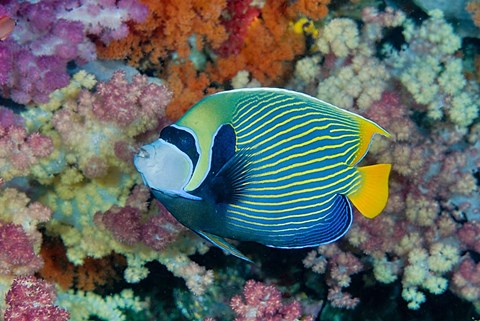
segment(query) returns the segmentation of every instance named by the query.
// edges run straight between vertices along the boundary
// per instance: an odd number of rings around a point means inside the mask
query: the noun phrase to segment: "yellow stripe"
[[[299,194],[325,190],[331,187],[336,186],[345,181],[351,178],[356,175],[360,175],[357,171],[345,176],[337,181],[331,183],[324,186],[320,186],[316,187],[297,190],[285,193],[281,193],[272,195],[264,194],[260,195],[254,194],[247,194],[243,193],[242,195],[247,196],[251,198],[258,198],[273,199],[285,197],[294,195]],[[316,195],[310,197],[300,198],[293,200],[278,202],[270,203],[272,202],[259,202],[243,200],[238,201],[245,204],[256,205],[274,206],[292,204],[307,201],[323,197],[323,195]],[[349,183],[333,190],[334,192],[338,192],[346,187],[349,187],[352,182]]]
[[[356,157],[356,154],[354,153],[352,154],[348,157],[346,163],[348,164],[350,164],[355,165],[353,164],[352,163],[352,159]]]
[[[235,127],[238,128],[238,132],[241,133],[247,131],[251,133],[254,133],[260,130],[260,128],[264,127],[266,124],[261,124],[256,127],[252,128],[254,129],[250,129],[251,127],[256,125],[259,122],[270,115],[271,114],[276,112],[280,109],[282,109],[294,106],[303,105],[303,103],[301,102],[293,102],[288,104],[283,104],[274,108],[272,108],[268,111],[263,113],[263,115],[257,118],[244,127],[243,126],[243,129],[241,124],[235,124]],[[273,105],[277,103],[274,103],[270,104],[263,107],[256,113],[260,113],[264,111],[264,109],[268,109],[271,105]],[[295,111],[298,109],[291,109]]]
[[[253,146],[256,148],[260,145],[267,143],[272,140],[273,140],[282,135],[293,131],[297,129],[305,126],[309,124],[318,121],[314,119],[315,120],[307,121],[307,122],[296,125],[282,131],[280,131],[270,136],[266,139],[259,139],[257,138],[260,142]],[[311,132],[315,130],[323,130],[335,125],[335,124],[331,123],[323,126],[317,126],[313,128],[310,129],[310,133]],[[305,131],[301,133],[306,133],[306,135],[308,135],[307,131]],[[278,144],[286,140],[283,140],[276,144]],[[242,144],[244,143],[243,141]]]
[[[291,113],[297,113],[305,111],[312,110],[313,112],[290,117],[291,118],[284,121],[267,130],[269,132],[282,125],[286,123],[296,119],[313,115],[318,115],[318,120],[324,121],[328,121],[334,124],[343,126],[353,128],[354,131],[358,132],[358,124],[353,123],[346,121],[343,119],[329,118],[324,116],[329,116],[323,114],[316,109],[310,106],[302,107],[303,108],[290,109],[281,113],[262,123],[255,129],[243,135],[238,136],[239,140],[251,135],[256,132],[261,131],[261,136],[266,132],[260,130],[273,122],[282,117]],[[245,131],[245,129],[241,129],[238,133]],[[239,127],[240,125],[235,124],[235,127]],[[253,141],[251,139],[246,142]],[[256,137],[257,137],[257,135],[253,135]]]
[[[227,223],[236,227],[260,232],[267,232],[278,233],[292,231],[304,230],[309,229],[315,228],[319,225],[318,224],[314,224],[309,226],[299,227],[295,227],[283,229],[273,229],[275,230],[267,229],[256,228],[252,227],[238,224],[233,223],[235,222],[227,221],[227,222]],[[324,219],[324,217],[320,218],[301,222],[302,223],[309,223],[318,221],[322,219]],[[297,234],[299,233],[293,233],[295,234],[276,235],[276,237],[287,236],[292,236]],[[268,224],[265,226],[277,226],[275,225],[268,225]],[[292,223],[295,224],[297,223]]]
[[[339,132],[343,131],[348,132],[359,133],[359,129],[358,128],[354,129],[340,128],[336,129],[332,129],[331,132]]]
[[[310,179],[279,186],[271,187],[247,188],[244,190],[249,191],[268,191],[285,189],[294,186],[323,181],[333,178],[351,169],[347,167],[344,169],[327,176],[323,176],[318,178]],[[303,172],[304,173],[296,173],[297,175],[292,174],[288,176],[295,176],[311,174],[311,173],[324,171],[326,169],[322,168],[320,169],[315,169]],[[265,181],[254,181],[256,185],[265,183]],[[274,179],[273,182],[278,182],[280,179]],[[330,168],[338,166],[337,165],[333,165]],[[342,163],[338,165],[343,165]]]
[[[256,108],[256,111],[252,112],[251,111],[245,112],[244,111],[245,116],[249,116],[235,125],[237,126],[235,127],[239,128],[246,123],[263,111],[274,105],[284,102],[290,101],[294,99],[290,97],[286,97],[285,99],[279,101],[276,96],[273,96],[269,99],[262,99],[253,107],[250,108],[252,109]],[[270,111],[270,113],[276,110],[275,108]],[[257,107],[260,105],[263,105],[258,109]],[[268,102],[272,101],[273,99],[273,102],[269,103]],[[283,105],[280,106],[283,107]]]
[[[325,201],[323,202],[290,208],[274,210],[272,209],[270,210],[256,209],[249,207],[242,206],[237,204],[230,204],[229,203],[230,207],[239,209],[251,212],[271,214],[272,213],[279,213],[290,212],[298,210],[306,209],[319,206],[324,204],[329,201]],[[262,220],[278,220],[286,218],[284,217],[273,217],[273,218],[261,216],[256,216],[239,212],[235,212],[242,216]],[[325,197],[332,194],[336,195],[338,190],[334,190],[327,192],[320,196]],[[295,217],[299,217],[311,215],[307,213],[308,214],[300,214],[292,215]],[[355,185],[359,177],[354,179]],[[310,199],[314,199],[319,197],[313,197]],[[232,211],[234,210],[229,210]]]
[[[336,167],[342,166],[345,164],[339,163],[303,171],[293,173],[289,175],[278,177],[272,179],[258,180],[253,180],[257,177],[268,176],[274,175],[286,170],[314,163],[318,160],[315,159],[310,161],[301,163],[297,163],[281,169],[277,171],[272,171],[264,173],[252,175],[249,175],[249,178],[252,179],[252,183],[255,184],[276,183],[277,182],[290,179],[295,177],[300,176],[335,168]]]
[[[360,186],[362,182],[359,178],[358,180],[356,180],[354,184],[352,184],[349,188],[344,194],[344,195],[348,195],[352,193],[352,191],[353,191],[360,187]]]
[[[315,151],[315,152],[327,150],[345,146],[345,145],[353,142],[355,141],[346,141],[340,144],[336,144],[325,146],[319,147],[315,149],[308,151],[300,153],[295,153],[289,156],[284,158],[286,160],[299,157],[306,155],[308,155],[311,151]],[[252,163],[260,163],[277,156],[283,154],[288,151],[296,148],[305,146],[307,144],[305,143],[301,143],[303,144],[299,144],[293,145],[275,153],[271,154],[268,156],[264,157],[260,160],[253,161]],[[259,169],[263,168],[263,166],[259,167]],[[334,156],[337,154],[334,154],[330,156]],[[264,165],[264,166],[268,166],[269,165]],[[358,146],[358,141],[357,144]]]
[[[329,200],[319,203],[306,205],[283,209],[275,210],[272,209],[270,210],[254,209],[250,207],[247,207],[236,204],[230,204],[229,203],[230,207],[250,212],[271,214],[274,213],[282,213],[289,212],[306,209],[319,206],[325,204]],[[230,209],[231,212],[246,217],[248,217],[259,220],[279,220],[284,219],[291,216],[270,217],[262,216],[257,216],[248,214]],[[333,194],[337,195],[336,191],[331,191],[323,195],[323,197]],[[306,214],[298,214],[292,216],[297,217],[307,216],[311,215],[308,213]],[[360,184],[360,179],[356,178],[353,185]]]
[[[288,109],[278,114],[266,121],[259,125],[256,130],[258,130],[282,117],[291,113],[296,113],[311,110],[313,115],[317,115],[321,116],[321,115],[317,110],[313,109],[310,107],[301,107],[303,108],[289,109]],[[305,117],[305,113],[304,115],[292,116],[293,117],[287,119],[286,121],[288,122],[295,117]],[[238,138],[243,138],[250,135],[250,131],[246,134],[242,135],[238,135]],[[236,128],[241,126],[239,124],[235,124]]]
[[[323,114],[329,115],[336,118],[336,119],[344,121],[350,124],[356,124],[358,127],[358,119],[355,117],[358,115],[351,113],[347,112],[344,110],[337,107],[332,108],[329,106],[321,106],[324,108],[321,108]]]
[[[277,230],[273,230],[261,229],[256,228],[243,225],[236,224],[232,222],[228,222],[228,223],[238,227],[245,228],[251,230],[266,232],[275,232],[275,233],[292,231],[309,229],[313,227],[316,227],[316,225],[301,227],[295,227]],[[309,220],[298,222],[293,221],[285,223],[274,224],[270,224],[260,223],[254,225],[261,226],[272,226],[270,227],[276,226],[299,225],[317,222],[324,219],[328,214],[327,215],[316,218]],[[247,223],[248,225],[248,222],[239,218],[233,217],[231,218],[234,220],[240,222]]]
[[[315,222],[326,218],[331,213],[327,213],[327,214],[316,218],[302,221],[290,221],[288,222],[271,224],[267,223],[261,223],[255,222],[251,223],[250,221],[235,217],[228,216],[229,218],[236,221],[245,223],[250,225],[261,226],[274,227],[281,226],[296,225],[300,225]],[[298,227],[285,229],[281,230],[273,230],[257,229],[252,227],[248,227],[243,225],[235,225],[235,223],[226,221],[230,224],[243,228],[260,231],[279,232],[283,232],[292,230],[303,229]],[[312,215],[327,211],[333,206],[333,202],[329,207],[315,212]],[[305,229],[311,228],[311,226],[303,228]]]
[[[267,152],[272,149],[295,140],[302,137],[306,136],[317,130],[317,127],[305,131],[301,133],[282,140],[265,148],[263,148],[258,152],[255,153],[256,157]],[[325,140],[337,140],[349,137],[355,137],[359,139],[359,134],[346,134],[337,136],[326,135],[318,136],[309,140],[305,141],[301,143],[289,146],[295,148],[299,147],[303,147],[312,143]],[[261,142],[253,147],[254,150],[257,150],[259,145],[264,144]],[[281,153],[290,149],[286,148],[279,151]],[[274,138],[277,136],[275,134]],[[263,159],[268,159],[267,157]]]
[[[264,100],[262,99],[267,98],[268,100],[268,97],[255,97],[258,99],[256,99],[250,103],[249,104],[248,106],[241,106],[239,103],[237,111],[238,117],[235,122],[238,122],[249,115],[249,113],[260,105],[263,104]],[[272,94],[270,98],[274,96]]]
[[[308,113],[301,115],[294,116],[283,121],[275,125],[268,128],[267,130],[263,131],[261,129],[270,123],[281,117],[285,114],[293,111],[288,111],[276,116],[268,121],[264,123],[255,130],[262,132],[258,135],[253,135],[253,138],[247,140],[243,140],[246,136],[251,136],[251,133],[243,135],[239,135],[237,139],[242,140],[241,143],[244,144],[248,144],[256,139],[260,139],[260,137],[264,136],[282,126],[293,121],[301,118],[305,118],[311,115],[319,115],[319,113],[317,112]],[[319,121],[317,122],[328,121],[332,121],[328,118],[316,118],[306,122],[299,125],[305,125],[309,123]],[[333,122],[330,123],[333,125]]]
[[[252,174],[248,177],[257,178],[255,177],[271,176],[272,174],[276,174],[281,172],[286,171],[299,167],[317,162],[321,162],[328,159],[332,159],[349,153],[351,150],[356,148],[355,144],[344,151],[344,152],[333,155],[329,155],[319,158],[315,158],[305,162],[296,163],[288,166],[281,167],[273,171],[266,172],[257,174]],[[289,158],[282,159],[267,165],[262,166],[257,168],[250,167],[251,171],[256,170],[261,170],[270,167],[274,167],[281,163],[289,160],[294,157],[287,157]],[[308,154],[318,152],[315,148],[314,150],[299,154],[293,154],[296,155],[300,155],[297,157],[302,157]],[[340,163],[331,166],[338,166],[343,165]]]
[[[319,111],[322,115],[323,116],[329,116],[340,122],[347,124],[352,124],[358,126],[358,120],[354,117],[352,117],[352,114],[348,113],[341,109],[337,108],[332,108],[329,106],[318,105],[314,105],[311,107]]]
[[[274,221],[293,218],[298,218],[311,216],[325,211],[329,209],[333,204],[328,207],[324,208],[317,211],[303,214],[296,214],[277,217],[259,216],[251,215],[231,209],[226,210],[232,214],[236,214],[241,216],[255,219],[259,219],[265,221]],[[333,195],[325,201],[312,205],[305,206],[305,208],[318,207],[332,201],[335,196],[337,195]],[[229,204],[232,207],[243,209],[247,209],[240,206],[233,206],[233,204]],[[271,211],[262,211],[262,212],[271,214],[275,211],[269,210]],[[293,210],[288,209],[284,211],[290,212]]]
[[[240,115],[244,113],[244,109],[248,109],[252,105],[261,101],[257,95],[251,97],[245,98],[237,103],[235,111],[232,117],[232,122],[237,121],[240,117]]]
[[[259,125],[254,131],[259,131],[259,130],[280,118],[291,113],[300,113],[306,111],[312,110],[312,113],[307,113],[301,114],[297,116],[293,116],[279,124],[284,124],[285,122],[289,122],[293,119],[309,116],[307,115],[317,115],[319,119],[332,122],[332,123],[339,122],[341,123],[343,121],[332,118],[329,118],[324,115],[314,108],[308,106],[300,108],[293,109],[289,109],[275,116]],[[358,125],[353,125],[348,123],[346,124],[341,124],[347,127],[357,128],[358,132]],[[252,134],[250,132],[244,135],[240,135],[239,138],[243,138]]]
[[[246,96],[241,100],[237,103],[237,120],[240,121],[243,117],[247,117],[249,113],[257,107],[258,107],[258,103],[262,103],[266,101],[270,101],[271,99],[275,99],[276,96],[275,93],[269,92],[269,93],[250,96]]]

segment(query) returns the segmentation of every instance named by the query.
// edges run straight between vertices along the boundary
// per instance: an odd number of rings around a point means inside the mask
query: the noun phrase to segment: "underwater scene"
[[[480,0],[0,0],[0,320],[11,321],[395,321],[479,321],[480,311]]]

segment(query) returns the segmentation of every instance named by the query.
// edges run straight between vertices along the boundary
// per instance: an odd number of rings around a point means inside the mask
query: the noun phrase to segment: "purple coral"
[[[9,97],[18,103],[27,104],[32,102],[39,103],[44,103],[48,101],[48,95],[54,90],[67,85],[70,79],[66,71],[66,64],[70,61],[85,62],[96,58],[94,45],[85,36],[81,23],[56,18],[58,8],[61,8],[63,4],[59,1],[41,2],[36,3],[9,1],[6,5],[12,15],[17,20],[17,25],[10,39],[0,44],[0,68],[3,76],[0,80],[0,91],[4,97]]]
[[[120,39],[128,35],[129,29],[127,22],[131,20],[135,22],[140,22],[144,21],[148,14],[148,8],[136,0],[103,0],[97,1],[87,0],[83,0],[80,5],[75,5],[59,11],[58,16],[68,20],[81,22],[84,27],[86,34],[95,35],[103,42],[107,44],[113,40]]]
[[[31,274],[36,272],[42,267],[43,262],[40,256],[36,252],[42,241],[42,235],[35,229],[38,223],[45,222],[50,219],[52,212],[49,208],[38,202],[31,202],[29,198],[24,194],[12,188],[5,188],[0,191],[0,274],[12,276]]]
[[[104,42],[125,37],[128,33],[126,22],[130,20],[141,21],[146,18],[147,8],[134,0],[128,0],[116,1],[104,0],[99,3],[95,1],[85,0],[78,1],[68,0],[39,1],[32,3],[27,1],[23,2],[9,0],[1,8],[6,11],[18,22],[9,40],[0,42],[0,94],[22,104],[35,103],[46,103],[51,92],[68,84],[69,77],[66,71],[67,63],[71,61],[83,63],[96,59],[96,51],[95,46],[88,36],[95,36],[101,38]]]
[[[24,122],[22,117],[16,114],[11,110],[4,107],[0,106],[0,131],[3,131],[12,126],[23,126]]]
[[[5,300],[8,307],[5,312],[4,319],[10,321],[65,321],[69,319],[69,313],[53,304],[56,299],[55,286],[33,276],[24,276],[16,278],[6,296]]]
[[[261,283],[253,280],[248,280],[245,285],[243,292],[243,297],[239,295],[235,296],[231,299],[231,306],[236,315],[235,321],[293,321],[297,320],[312,321],[313,317],[307,316],[302,318],[302,311],[299,301],[294,301],[287,303],[283,302],[282,295],[280,291],[274,286]]]

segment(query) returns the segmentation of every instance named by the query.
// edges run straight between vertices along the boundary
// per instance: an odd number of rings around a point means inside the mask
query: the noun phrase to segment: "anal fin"
[[[253,263],[252,261],[239,251],[232,245],[228,243],[225,239],[216,235],[208,233],[201,231],[195,231],[196,233],[213,244],[221,249],[225,252],[229,254],[233,255],[248,262]]]

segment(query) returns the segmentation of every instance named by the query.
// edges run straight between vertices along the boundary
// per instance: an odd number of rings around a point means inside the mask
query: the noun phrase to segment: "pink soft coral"
[[[99,212],[95,214],[95,223],[108,229],[113,237],[119,242],[130,245],[141,242],[155,250],[160,251],[175,240],[180,232],[186,229],[157,201],[152,207],[154,211],[149,211],[145,205],[149,196],[148,191],[145,186],[136,186],[124,207],[114,206],[104,213]]]
[[[56,299],[55,286],[33,276],[25,276],[16,278],[6,296],[5,300],[8,307],[5,312],[4,316],[5,320],[12,321],[65,321],[69,319],[69,313],[53,304]]]
[[[95,93],[83,88],[78,96],[64,103],[62,108],[55,112],[52,119],[52,124],[60,136],[64,147],[75,159],[84,175],[89,178],[104,177],[113,167],[121,167],[131,162],[133,152],[141,135],[149,131],[155,131],[164,126],[167,121],[165,115],[165,109],[171,98],[171,93],[165,86],[151,82],[146,76],[135,75],[130,83],[122,71],[117,71],[108,82],[100,82],[97,86]]]
[[[53,143],[50,137],[37,133],[29,134],[23,125],[23,119],[19,116],[15,114],[10,110],[0,106],[0,171],[3,178],[8,180],[15,176],[26,176],[31,166],[35,165],[41,158],[49,156],[53,151]]]
[[[323,274],[327,272],[326,284],[329,286],[328,299],[334,307],[339,307],[349,309],[353,309],[361,301],[357,298],[352,297],[349,293],[343,292],[343,289],[349,286],[351,282],[351,276],[364,270],[364,264],[355,256],[351,253],[342,251],[335,243],[318,247],[316,250],[311,251],[303,261],[306,268],[311,268],[314,272]]]
[[[134,76],[131,83],[128,82],[123,72],[115,72],[113,76],[109,82],[101,83],[97,86],[97,93],[93,97],[92,105],[95,116],[100,120],[114,122],[121,126],[127,126],[139,119],[158,119],[164,115],[158,112],[163,109],[171,96],[170,92],[163,86],[148,82],[148,78],[140,75]]]
[[[0,221],[0,274],[28,274],[36,272],[42,267],[43,261],[34,251],[33,245],[25,231],[19,225],[9,224]]]
[[[302,317],[302,310],[299,301],[293,301],[289,303],[284,303],[281,292],[275,287],[271,285],[266,285],[260,282],[256,282],[250,279],[245,285],[243,292],[244,298],[240,295],[234,296],[231,300],[231,307],[237,315],[234,321],[295,321],[299,320],[306,321],[313,321],[312,316]]]

